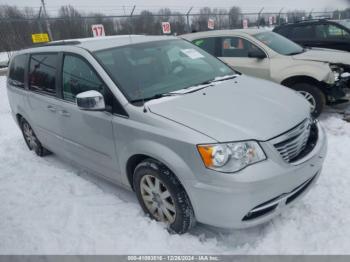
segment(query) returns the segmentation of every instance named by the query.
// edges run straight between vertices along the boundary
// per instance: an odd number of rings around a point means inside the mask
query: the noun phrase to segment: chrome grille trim
[[[310,135],[310,131],[312,123],[311,119],[307,118],[297,126],[285,133],[271,140],[272,143],[277,150],[281,156],[286,162],[291,163],[305,148]]]

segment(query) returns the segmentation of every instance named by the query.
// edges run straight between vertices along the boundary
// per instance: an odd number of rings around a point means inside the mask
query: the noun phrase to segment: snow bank
[[[27,149],[20,132],[11,116],[6,94],[5,77],[0,77],[0,254],[172,254],[176,253],[249,254],[327,254],[331,253],[350,254],[350,171],[350,124],[343,121],[335,114],[324,115],[322,122],[328,132],[329,152],[322,175],[311,192],[292,208],[265,225],[250,229],[230,231],[199,225],[186,235],[171,235],[159,224],[145,217],[137,203],[134,194],[86,173],[62,161],[54,155],[40,159]]]

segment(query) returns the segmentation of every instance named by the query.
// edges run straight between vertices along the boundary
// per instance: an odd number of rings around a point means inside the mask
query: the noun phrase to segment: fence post
[[[134,32],[134,25],[132,19],[134,11],[135,11],[136,5],[134,5],[132,10],[130,14],[131,29],[131,34],[135,33]]]
[[[258,24],[257,22],[258,28],[260,28],[260,20],[261,14],[264,9],[264,7],[262,7],[258,14]]]
[[[312,15],[314,9],[310,9],[312,10],[310,11],[307,19],[308,19],[308,20],[313,18]]]
[[[281,14],[284,8],[281,8],[278,14],[278,25],[282,24],[281,23]]]
[[[188,11],[186,14],[187,28],[187,33],[190,33],[191,31],[189,19],[189,15],[192,9],[193,9],[193,5]]]

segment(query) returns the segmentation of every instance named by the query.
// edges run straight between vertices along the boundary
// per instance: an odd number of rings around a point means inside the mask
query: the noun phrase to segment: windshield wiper
[[[180,93],[165,93],[161,94],[156,94],[150,97],[137,99],[131,100],[130,103],[133,103],[144,102],[152,100],[161,98],[166,97],[179,95],[183,95]]]
[[[235,75],[231,75],[220,77],[218,77],[211,81],[211,83],[213,82],[217,82],[224,81],[236,78],[237,77],[236,73]]]
[[[188,92],[185,93],[190,93],[198,91],[203,89],[207,87],[211,84],[215,82],[224,81],[231,79],[236,78],[237,75],[228,75],[230,76],[217,77],[213,79],[205,81],[195,85],[184,88],[185,89],[189,89],[195,88],[196,89],[192,90]],[[203,86],[199,88],[197,88],[194,87],[198,87],[199,86]]]

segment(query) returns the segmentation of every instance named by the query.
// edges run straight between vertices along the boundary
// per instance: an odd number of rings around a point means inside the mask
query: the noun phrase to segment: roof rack
[[[298,23],[310,22],[315,21],[328,21],[332,19],[330,18],[313,18],[314,19],[297,20],[299,21],[291,22],[283,23],[280,25],[290,25]]]
[[[52,46],[69,45],[76,45],[81,44],[81,42],[77,40],[58,40],[60,41],[56,41],[45,43],[44,46]]]
[[[308,19],[296,21],[295,23],[312,22],[310,21],[326,21],[332,18],[314,18],[312,19]]]

